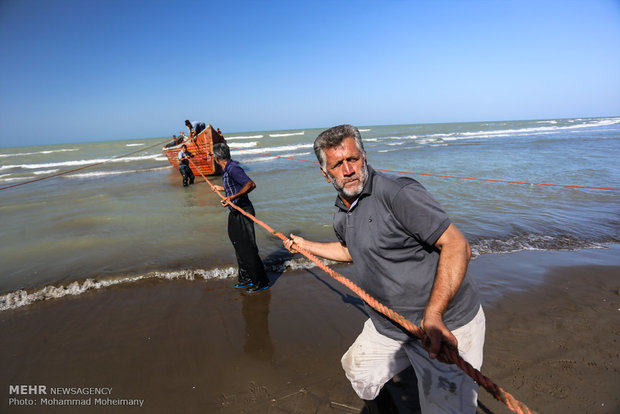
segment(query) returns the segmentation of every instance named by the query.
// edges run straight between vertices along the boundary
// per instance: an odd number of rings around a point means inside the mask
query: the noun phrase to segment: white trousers
[[[422,413],[476,413],[478,386],[471,378],[455,365],[432,360],[419,341],[402,342],[386,337],[378,332],[369,318],[365,323],[362,332],[344,355],[341,361],[346,374],[358,396],[365,400],[372,400],[376,398],[384,384],[412,364],[417,377],[420,403]],[[480,369],[483,359],[483,350],[485,331],[485,316],[481,306],[479,311],[472,321],[452,332],[458,340],[458,348],[460,356],[475,368]]]

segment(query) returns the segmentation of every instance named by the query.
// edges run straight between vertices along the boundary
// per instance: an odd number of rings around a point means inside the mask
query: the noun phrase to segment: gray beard
[[[343,198],[349,200],[357,198],[361,193],[366,182],[368,177],[368,172],[367,163],[364,161],[362,169],[359,176],[360,180],[358,186],[352,189],[345,189],[343,185],[347,183],[342,183],[330,175],[328,176],[331,180],[332,184],[342,199]]]

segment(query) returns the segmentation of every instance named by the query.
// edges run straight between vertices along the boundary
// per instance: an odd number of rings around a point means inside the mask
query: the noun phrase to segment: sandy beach
[[[9,413],[171,413],[317,413],[362,412],[363,403],[354,394],[340,367],[340,358],[357,335],[366,317],[360,301],[318,269],[271,274],[273,289],[250,296],[233,289],[233,280],[205,281],[152,281],[130,286],[118,286],[77,296],[42,302],[0,314],[0,367],[1,411]],[[537,412],[619,413],[620,360],[618,351],[620,306],[620,268],[615,249],[572,252],[527,252],[480,256],[469,268],[474,278],[498,277],[507,269],[528,273],[540,281],[501,295],[490,290],[482,292],[487,318],[487,335],[482,372]],[[481,389],[479,413],[503,413],[510,412]],[[47,395],[9,395],[11,385],[45,385]],[[81,393],[107,389],[107,395],[49,395],[65,388]],[[9,398],[33,400],[34,406],[9,404]],[[64,402],[89,399],[90,406],[57,405]]]

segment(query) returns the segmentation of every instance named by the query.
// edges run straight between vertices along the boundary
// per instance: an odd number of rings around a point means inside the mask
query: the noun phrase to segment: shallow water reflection
[[[267,290],[258,293],[242,295],[242,312],[245,323],[245,342],[243,348],[246,354],[261,361],[271,361],[273,357],[274,348],[269,330],[269,307],[271,299],[271,291]]]

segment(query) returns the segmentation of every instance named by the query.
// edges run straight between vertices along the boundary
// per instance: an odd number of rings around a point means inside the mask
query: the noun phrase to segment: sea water
[[[165,138],[0,148],[0,286],[0,309],[17,307],[33,301],[86,291],[120,283],[127,284],[148,278],[179,279],[235,277],[235,256],[226,232],[227,212],[201,176],[193,186],[183,187],[181,176],[169,163],[161,151]],[[416,179],[432,193],[470,242],[475,255],[531,250],[570,250],[603,246],[620,242],[620,173],[618,158],[620,147],[620,117],[378,126],[359,126],[370,165]],[[311,148],[321,129],[224,133],[234,157],[258,186],[250,195],[259,218],[283,234],[294,233],[313,240],[335,241],[331,222],[336,193],[321,175]],[[261,256],[269,268],[312,266],[302,258],[292,259],[279,240],[257,226],[256,233]],[[33,182],[25,182],[71,170],[68,174]],[[466,178],[517,181],[531,184],[471,180]],[[212,182],[220,184],[220,177],[211,177]],[[545,186],[537,183],[569,186]]]

